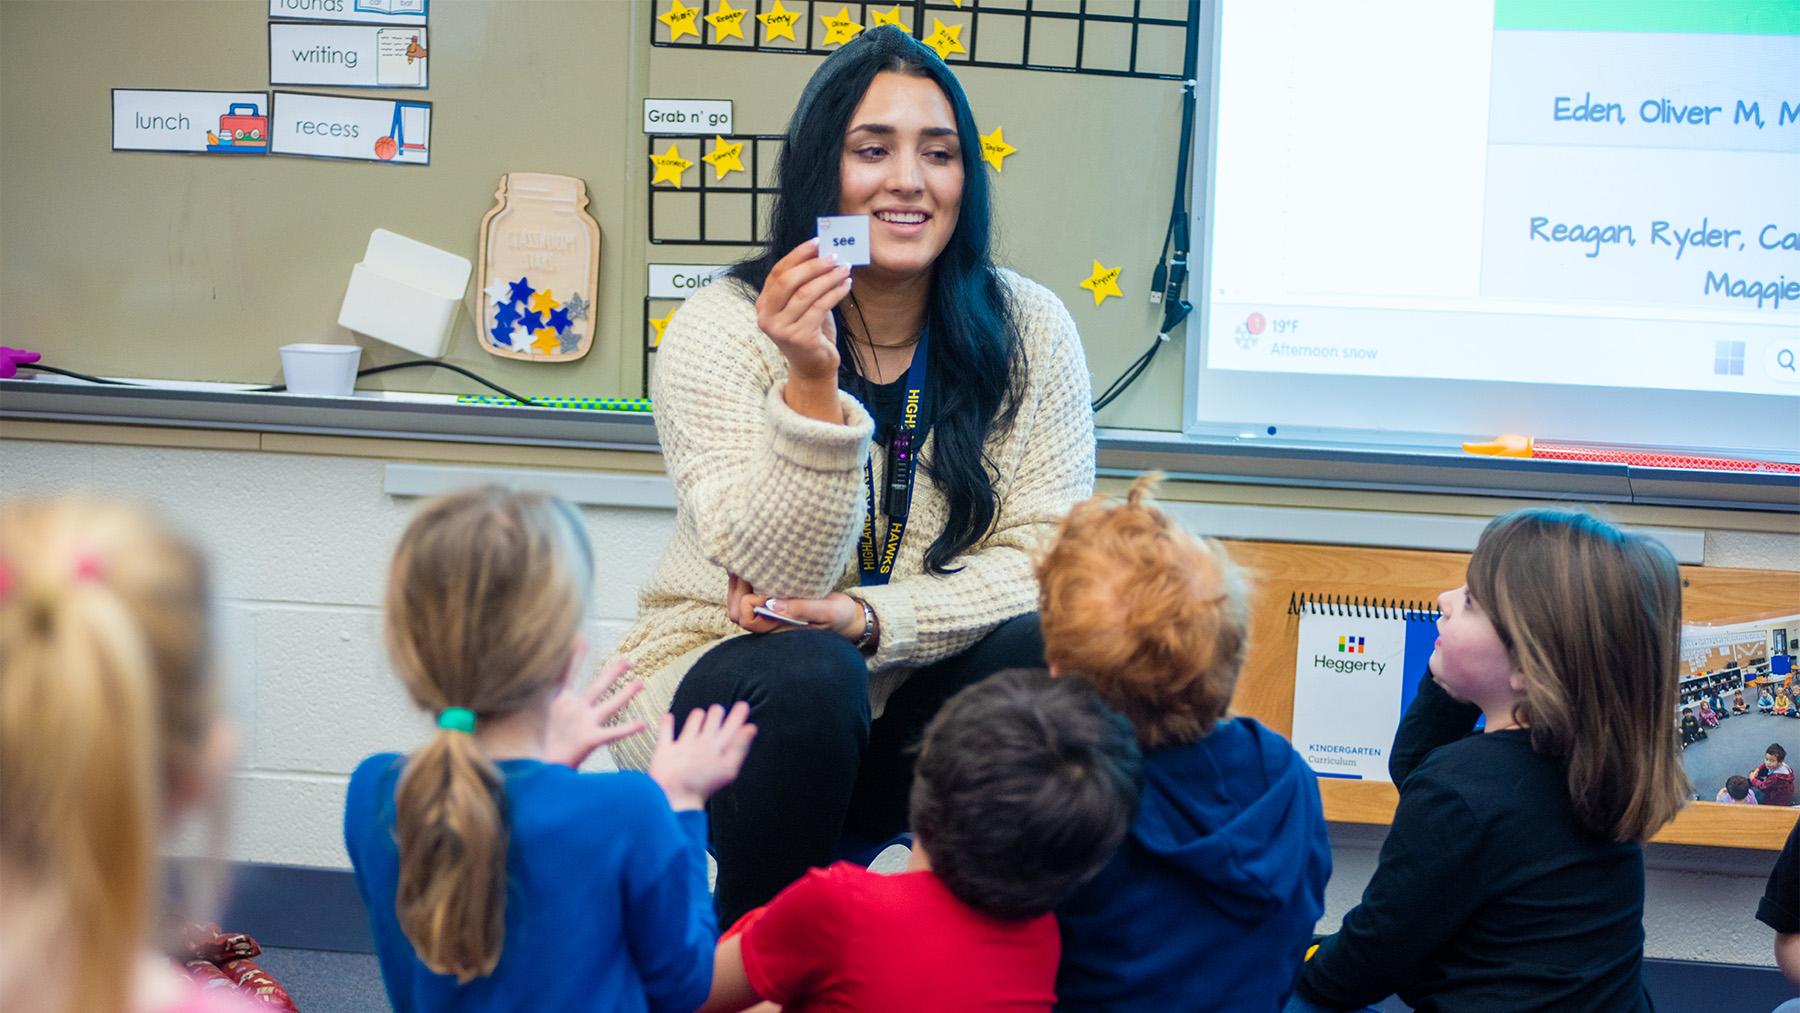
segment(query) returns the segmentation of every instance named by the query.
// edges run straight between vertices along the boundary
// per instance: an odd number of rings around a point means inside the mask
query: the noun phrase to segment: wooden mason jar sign
[[[500,178],[496,205],[482,219],[479,260],[483,311],[479,317],[481,345],[495,355],[535,361],[572,361],[586,355],[593,342],[597,312],[594,306],[599,266],[599,226],[586,210],[588,196],[582,179],[541,173],[510,173]]]

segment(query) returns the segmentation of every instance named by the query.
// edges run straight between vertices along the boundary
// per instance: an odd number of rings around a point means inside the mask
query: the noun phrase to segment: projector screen
[[[1218,0],[1211,7],[1211,117],[1196,132],[1195,236],[1201,236],[1184,431],[1404,444],[1513,432],[1553,438],[1753,452],[1790,458],[1800,452],[1800,3],[1665,3],[1535,0],[1346,3],[1329,0]]]

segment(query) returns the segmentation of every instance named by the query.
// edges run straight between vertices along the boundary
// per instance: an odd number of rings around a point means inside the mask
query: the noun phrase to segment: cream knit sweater
[[[872,421],[855,398],[839,393],[846,423],[833,424],[800,416],[783,400],[787,360],[755,324],[754,293],[739,282],[723,279],[691,296],[666,327],[652,382],[657,431],[678,501],[675,536],[656,573],[640,592],[638,619],[617,648],[646,686],[625,715],[656,725],[690,666],[720,641],[743,632],[726,618],[728,570],[744,578],[760,595],[810,599],[857,587],[856,547],[865,514],[864,463],[871,459]],[[963,652],[1003,621],[1037,608],[1032,556],[1072,505],[1093,494],[1095,452],[1089,376],[1074,323],[1062,303],[1046,287],[1003,271],[1029,363],[1017,419],[1009,431],[992,434],[987,447],[997,473],[998,515],[992,531],[958,559],[958,573],[928,574],[922,556],[946,523],[947,501],[922,468],[890,584],[856,589],[877,614],[881,640],[869,661],[874,714],[914,668]],[[622,767],[645,769],[654,745],[649,734],[610,747]],[[874,454],[875,485],[881,488],[886,454]],[[929,460],[935,438],[928,435],[921,454]]]

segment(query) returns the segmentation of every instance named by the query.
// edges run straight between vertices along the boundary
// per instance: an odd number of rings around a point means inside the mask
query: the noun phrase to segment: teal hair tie
[[[437,718],[437,726],[442,729],[473,734],[476,726],[476,716],[472,710],[460,707],[449,707],[441,710]]]

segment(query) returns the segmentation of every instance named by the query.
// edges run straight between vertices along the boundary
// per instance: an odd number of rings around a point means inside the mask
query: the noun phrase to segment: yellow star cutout
[[[680,40],[684,35],[693,34],[698,40],[700,36],[696,21],[700,7],[685,7],[680,0],[671,0],[672,5],[669,11],[657,17],[671,30],[671,41]]]
[[[528,309],[535,313],[546,313],[561,306],[561,303],[555,300],[551,291],[546,289],[534,292],[528,303]]]
[[[675,313],[675,309],[671,309],[663,318],[651,318],[649,322],[655,331],[655,336],[651,343],[651,347],[659,347],[664,337],[665,329]]]
[[[886,25],[891,25],[898,27],[901,31],[910,33],[910,27],[902,22],[900,9],[897,5],[885,14],[879,11],[872,11],[873,27],[878,27]]]
[[[1003,162],[1006,157],[1016,152],[1016,148],[1008,144],[1003,137],[1002,128],[998,127],[989,135],[981,135],[983,158],[987,161],[998,171],[1003,171]]]
[[[560,346],[555,329],[546,327],[537,329],[533,333],[537,338],[531,343],[531,347],[545,354],[550,354],[559,350]]]
[[[827,29],[827,34],[821,45],[829,45],[847,43],[864,29],[862,25],[848,16],[846,5],[833,17],[820,19]]]
[[[715,43],[733,37],[744,39],[743,24],[746,9],[732,9],[727,0],[720,0],[719,9],[712,14],[705,16],[704,20],[713,27]]]
[[[1107,268],[1095,259],[1091,277],[1079,285],[1093,293],[1095,305],[1099,306],[1106,297],[1124,297],[1117,283],[1123,267]]]
[[[651,182],[653,186],[663,182],[672,183],[677,189],[681,188],[682,175],[694,164],[681,156],[675,143],[671,142],[668,150],[661,154],[653,154],[649,156],[655,168],[655,173]]]
[[[941,59],[947,60],[952,53],[967,53],[959,38],[962,25],[947,26],[940,20],[934,17],[933,21],[934,29],[932,34],[923,40],[928,45],[932,46],[937,52]]]
[[[727,143],[722,136],[715,135],[715,144],[712,151],[701,159],[715,168],[715,180],[722,179],[731,171],[746,171],[740,158],[745,142]]]
[[[785,38],[791,41],[798,41],[794,32],[794,27],[801,15],[797,12],[789,11],[784,8],[779,0],[775,0],[773,8],[755,17],[764,25],[764,43],[780,38]]]

